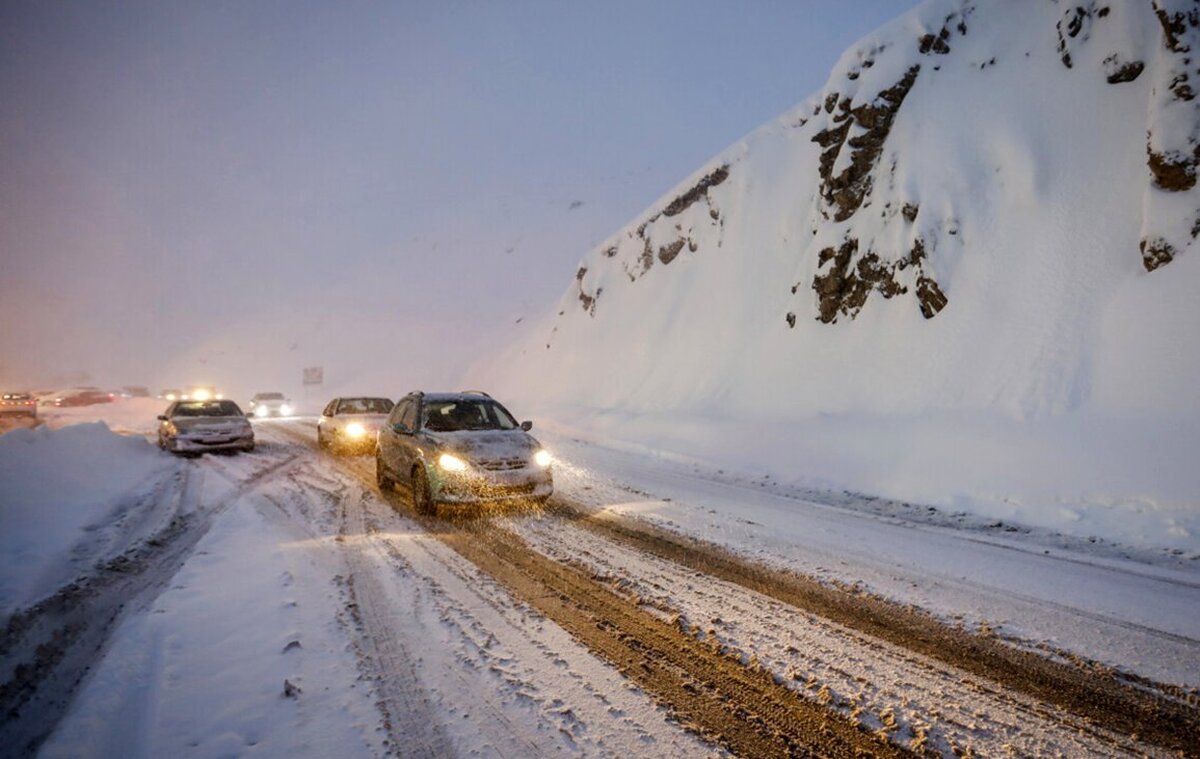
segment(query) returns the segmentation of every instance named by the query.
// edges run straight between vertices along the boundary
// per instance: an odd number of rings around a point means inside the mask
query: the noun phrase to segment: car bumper
[[[434,498],[440,503],[453,504],[469,504],[518,499],[546,499],[553,493],[552,477],[549,471],[518,470],[505,472],[477,472],[462,474],[442,474]]]
[[[233,437],[212,437],[196,438],[180,436],[173,439],[174,443],[172,450],[176,452],[194,452],[224,450],[241,450],[252,447],[254,443],[254,435]]]

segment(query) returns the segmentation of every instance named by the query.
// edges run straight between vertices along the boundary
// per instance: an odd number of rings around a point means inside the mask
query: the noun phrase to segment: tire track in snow
[[[1059,707],[1118,732],[1132,735],[1168,750],[1194,752],[1200,744],[1200,714],[1195,705],[1147,691],[1143,683],[1135,687],[1094,671],[1089,671],[944,624],[925,613],[877,597],[828,586],[812,578],[770,568],[742,558],[715,544],[613,514],[594,515],[558,496],[552,505],[560,515],[605,538],[756,592],[921,655],[935,658],[969,673]]]
[[[577,526],[556,520],[512,519],[513,528],[538,551],[575,565],[645,608],[672,619],[690,635],[713,646],[729,649],[746,661],[755,661],[794,689],[815,698],[902,743],[943,755],[995,755],[1014,751],[1019,755],[1143,755],[1147,747],[1061,710],[906,649],[870,637],[774,599],[640,551]]]
[[[680,723],[735,754],[749,756],[819,755],[824,756],[903,756],[909,752],[823,706],[803,698],[781,686],[768,672],[753,668],[682,633],[678,628],[649,614],[578,570],[542,556],[512,533],[489,524],[467,521],[457,524],[415,514],[408,517],[503,585],[509,592],[551,620],[610,663],[676,715]],[[360,462],[344,464],[368,487],[373,487],[373,477]]]
[[[315,487],[340,515],[362,508],[368,544],[347,546],[386,562],[375,567],[380,582],[391,594],[385,601],[406,620],[393,634],[405,635],[422,671],[432,678],[426,688],[439,707],[435,718],[468,717],[480,728],[459,749],[515,757],[560,755],[564,750],[574,755],[626,756],[651,750],[676,755],[703,755],[707,749],[696,737],[666,722],[666,714],[630,686],[617,672],[598,662],[568,634],[509,598],[503,588],[473,565],[396,512],[394,503],[379,498],[361,460],[336,458],[318,452],[315,460],[327,465],[295,470],[292,481]],[[372,680],[390,673],[362,649],[364,674]],[[298,512],[293,518],[323,520],[322,514]],[[292,431],[287,435],[309,446],[312,441]],[[355,600],[360,608],[366,603],[360,593]],[[348,574],[362,578],[361,570]]]
[[[876,598],[824,585],[813,579],[770,570],[710,544],[626,519],[595,519],[559,498],[556,515],[584,526],[603,539],[767,595],[802,611],[810,612],[884,642],[880,649],[895,646],[910,652],[909,663],[928,669],[927,656],[984,678],[972,681],[970,687],[1009,710],[1008,725],[1017,724],[1012,714],[1024,711],[1058,720],[1063,728],[1092,732],[1092,750],[1137,751],[1116,734],[1124,732],[1171,750],[1190,752],[1199,744],[1196,710],[1187,705],[1105,677],[945,625],[924,614]],[[505,548],[493,522],[488,534],[477,532],[466,542],[442,520],[415,517],[421,525],[509,587],[522,581],[521,573],[504,566],[506,558],[536,552],[519,541]],[[371,484],[370,462],[355,460],[342,462],[369,488]],[[531,587],[517,594],[538,609],[538,590]],[[1066,713],[1056,715],[1048,704],[1082,716],[1082,723]],[[1090,722],[1112,728],[1115,732],[1085,727]],[[525,579],[540,572],[527,569]],[[490,554],[481,547],[490,543]]]

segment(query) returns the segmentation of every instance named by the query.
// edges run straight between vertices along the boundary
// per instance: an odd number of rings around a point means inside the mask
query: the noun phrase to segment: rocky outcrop
[[[1180,209],[1200,207],[1200,190],[1197,186],[1197,175],[1200,170],[1200,106],[1195,97],[1194,81],[1200,74],[1200,4],[1194,0],[1153,0],[1154,13],[1161,31],[1161,46],[1157,52],[1146,148],[1147,164],[1152,186],[1146,197],[1146,210],[1140,244],[1143,266],[1148,272],[1155,271],[1171,261],[1192,244],[1200,230],[1194,219],[1180,218]]]
[[[831,208],[833,221],[838,222],[848,219],[861,207],[864,199],[872,188],[872,176],[895,117],[920,72],[920,65],[914,65],[892,86],[880,92],[872,102],[853,107],[849,98],[842,99],[837,105],[838,113],[832,117],[833,125],[819,132],[811,139],[822,147],[818,170],[821,180],[821,193],[825,201]],[[849,154],[848,166],[839,172],[834,171],[845,151]]]
[[[828,324],[835,323],[840,315],[852,319],[860,312],[873,291],[887,299],[906,294],[911,290],[902,280],[913,282],[920,311],[926,319],[934,318],[947,304],[948,300],[935,280],[923,272],[926,255],[924,242],[918,238],[907,256],[891,263],[886,262],[871,250],[857,257],[859,242],[855,239],[847,239],[837,248],[826,248],[820,251],[818,258],[818,272],[811,285],[818,298],[818,321]]]
[[[693,187],[686,192],[677,197],[662,211],[662,215],[673,217],[678,215],[697,202],[702,198],[707,198],[708,190],[723,183],[729,176],[729,165],[722,165],[704,177]]]

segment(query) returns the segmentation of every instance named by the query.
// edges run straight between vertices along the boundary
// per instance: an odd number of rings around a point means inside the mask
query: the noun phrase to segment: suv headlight
[[[448,453],[444,453],[439,456],[437,462],[439,467],[445,471],[450,472],[461,472],[467,470],[467,463],[458,457]]]
[[[534,454],[534,461],[539,467],[546,468],[552,463],[552,455],[546,449],[541,449]]]
[[[285,403],[280,406],[280,411],[281,415],[286,416],[291,416],[294,410],[291,405]]]

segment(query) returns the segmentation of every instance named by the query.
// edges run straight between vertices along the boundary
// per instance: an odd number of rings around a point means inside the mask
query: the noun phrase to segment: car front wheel
[[[436,505],[433,500],[427,475],[423,467],[419,466],[414,468],[412,478],[413,501],[416,512],[423,515],[431,515],[436,513]]]
[[[387,473],[380,456],[376,453],[376,478],[379,489],[384,493],[389,493],[393,490],[396,483]]]

